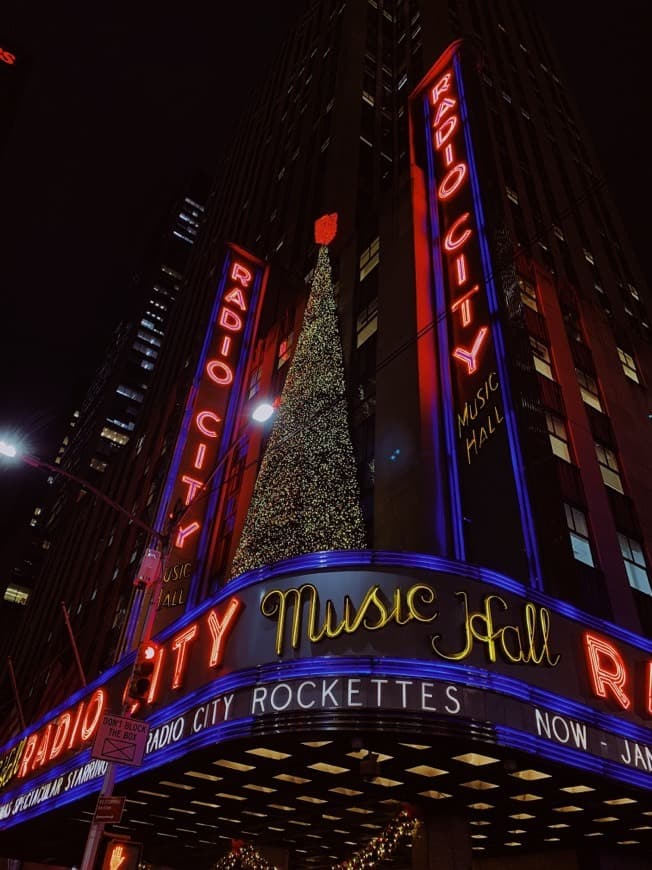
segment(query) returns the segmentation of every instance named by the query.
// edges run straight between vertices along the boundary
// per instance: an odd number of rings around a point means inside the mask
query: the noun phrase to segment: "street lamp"
[[[0,439],[0,455],[10,458],[18,458],[27,464],[67,478],[81,485],[110,507],[126,516],[137,526],[147,532],[155,545],[146,548],[138,570],[136,583],[147,588],[150,593],[146,613],[136,639],[136,648],[150,640],[157,609],[160,588],[164,572],[164,561],[169,551],[173,533],[185,514],[199,499],[204,497],[213,480],[229,459],[242,440],[243,435],[235,439],[220,459],[203,485],[197,491],[193,499],[180,511],[168,518],[164,529],[154,529],[87,481],[61,468],[32,455],[20,452],[15,445]],[[104,829],[104,823],[92,819],[89,829],[80,870],[93,870]],[[251,419],[260,424],[267,422],[276,411],[277,403],[261,401],[250,412]],[[117,764],[109,761],[98,797],[107,797],[113,794]],[[127,708],[125,715],[130,715]]]

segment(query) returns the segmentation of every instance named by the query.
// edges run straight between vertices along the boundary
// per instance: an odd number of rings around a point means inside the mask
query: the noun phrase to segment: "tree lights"
[[[349,432],[343,363],[328,251],[323,244],[320,249],[302,329],[286,381],[277,416],[262,463],[244,528],[232,567],[232,577],[269,563],[309,552],[364,548],[364,526],[360,507],[353,449]],[[318,238],[332,238],[333,222],[331,217],[326,228],[318,222]]]

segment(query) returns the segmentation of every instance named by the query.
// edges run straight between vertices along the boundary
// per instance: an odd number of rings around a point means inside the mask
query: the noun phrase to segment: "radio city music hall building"
[[[395,852],[395,862],[446,867],[535,867],[549,859],[564,868],[649,866],[652,823],[652,591],[647,553],[652,536],[649,475],[650,299],[547,41],[530,12],[517,3],[437,2],[322,2],[311,4],[252,103],[206,208],[206,217],[139,429],[106,481],[111,496],[136,505],[157,529],[176,505],[187,507],[174,531],[155,627],[155,667],[136,719],[150,724],[142,765],[119,764],[115,793],[128,799],[122,819],[106,831],[142,844],[144,859],[154,865],[211,867],[241,840],[291,866],[333,866],[365,846],[406,805],[421,821],[418,844]],[[35,686],[29,727],[6,736],[0,764],[2,853],[62,864],[78,862],[107,761],[91,755],[102,715],[120,711],[146,591],[132,586],[139,531],[118,523],[114,547],[102,542],[96,598],[89,601],[88,564],[65,563],[81,655],[94,679],[45,702],[47,651],[42,632],[27,634],[15,655],[18,678]],[[253,401],[284,394],[272,433],[253,429],[246,417]],[[81,535],[98,547],[109,515],[85,504],[77,524]],[[312,241],[314,219],[338,212],[338,235]],[[52,604],[45,589],[34,597],[41,614]]]

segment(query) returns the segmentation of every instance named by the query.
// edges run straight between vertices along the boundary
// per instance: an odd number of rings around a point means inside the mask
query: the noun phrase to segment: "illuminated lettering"
[[[471,374],[477,370],[478,364],[478,355],[484,341],[488,333],[488,327],[480,327],[470,351],[464,348],[459,346],[454,349],[452,355],[459,361],[467,366],[467,374]]]
[[[231,384],[233,380],[233,371],[226,363],[221,360],[210,360],[205,367],[208,375],[213,382],[221,386],[225,386]]]
[[[646,669],[647,677],[646,704],[646,712],[648,715],[652,715],[652,661],[647,663]]]
[[[201,433],[210,438],[216,438],[218,435],[217,431],[208,428],[205,422],[207,420],[211,420],[215,423],[220,423],[221,419],[218,415],[211,411],[206,410],[198,413],[195,419],[196,425]]]
[[[225,335],[222,339],[219,351],[221,355],[225,357],[229,355],[231,348],[232,340],[230,336]]]
[[[483,600],[484,609],[480,611],[471,611],[469,605],[469,595],[465,592],[457,592],[455,596],[463,600],[464,612],[464,645],[457,653],[446,653],[439,647],[440,633],[432,637],[431,644],[433,651],[440,657],[450,661],[462,661],[472,654],[476,641],[485,645],[485,652],[490,662],[495,663],[499,653],[507,662],[515,664],[544,664],[556,668],[561,656],[550,651],[550,613],[547,608],[538,606],[528,602],[523,609],[523,624],[517,625],[496,626],[494,608],[495,602],[502,611],[509,611],[508,603],[499,595],[488,595]]]
[[[234,597],[230,599],[221,621],[214,610],[210,610],[208,616],[207,621],[211,636],[211,649],[209,657],[209,668],[219,667],[222,663],[224,651],[224,645],[234,626],[238,615],[242,607],[242,602],[238,599]]]
[[[459,233],[459,229],[468,222],[470,216],[470,212],[464,212],[452,225],[447,232],[444,238],[443,248],[448,252],[453,252],[464,245],[470,238],[472,234],[472,230],[467,227],[463,232]]]
[[[442,125],[437,127],[435,131],[435,147],[439,150],[448,140],[452,135],[456,128],[458,123],[458,115],[453,115],[445,121]]]
[[[203,467],[205,458],[206,450],[206,446],[204,443],[200,443],[197,447],[195,458],[193,464],[194,468],[201,470]]]
[[[455,265],[457,276],[457,282],[458,286],[462,286],[467,280],[467,263],[466,258],[464,254],[460,254],[455,261]]]
[[[95,732],[98,726],[106,704],[106,692],[102,689],[97,689],[91,697],[82,723],[81,732],[81,739],[83,743],[91,738]],[[93,717],[89,720],[89,715],[93,710]]]
[[[188,505],[192,502],[196,494],[204,485],[202,481],[199,481],[186,475],[181,475],[181,481],[189,487],[185,499],[185,504]]]
[[[174,638],[172,645],[172,649],[176,654],[174,665],[174,671],[171,685],[173,689],[179,688],[182,683],[184,673],[187,662],[187,645],[198,635],[198,625],[194,623]]]
[[[27,741],[23,754],[22,759],[18,773],[18,778],[24,778],[27,773],[38,742],[38,732],[30,735]]]
[[[224,303],[228,303],[240,308],[241,311],[246,312],[247,310],[247,305],[242,291],[239,287],[235,287],[229,291],[224,298]]]
[[[461,297],[456,300],[451,307],[451,312],[455,312],[459,309],[461,310],[462,320],[462,326],[468,326],[471,322],[470,298],[479,291],[479,285],[476,285]]]
[[[598,697],[607,698],[609,692],[623,709],[628,710],[631,705],[631,700],[625,691],[628,676],[624,661],[616,647],[599,637],[588,632],[583,635],[593,690]]]
[[[436,113],[433,126],[436,128],[440,125],[442,118],[456,107],[457,101],[453,99],[446,97],[440,103]]]
[[[449,72],[444,74],[431,90],[431,102],[433,106],[436,106],[442,93],[444,93],[449,90],[452,74]]]
[[[49,756],[50,760],[56,759],[63,751],[72,720],[71,712],[65,712],[60,716],[56,725],[56,729],[53,738]]]
[[[252,272],[238,262],[234,261],[231,271],[231,278],[239,282],[243,287],[247,288],[251,282],[252,278]]]
[[[467,171],[466,163],[460,162],[445,175],[438,189],[438,193],[439,199],[445,201],[454,195],[458,190],[466,177]]]
[[[221,327],[233,332],[238,332],[242,330],[243,324],[242,318],[236,313],[229,308],[223,307],[221,310],[218,322]]]
[[[175,541],[175,547],[179,548],[183,548],[186,540],[188,538],[198,531],[200,527],[200,522],[194,521],[185,527],[179,527]]]
[[[49,724],[39,732],[41,736],[38,745],[32,767],[32,770],[42,766],[48,759],[52,729],[52,725]]]

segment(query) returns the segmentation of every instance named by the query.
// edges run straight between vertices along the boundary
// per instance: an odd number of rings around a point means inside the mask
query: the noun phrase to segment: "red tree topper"
[[[324,215],[315,221],[314,230],[315,242],[320,245],[329,245],[334,239],[337,233],[337,221],[338,217],[337,213],[333,213]]]

